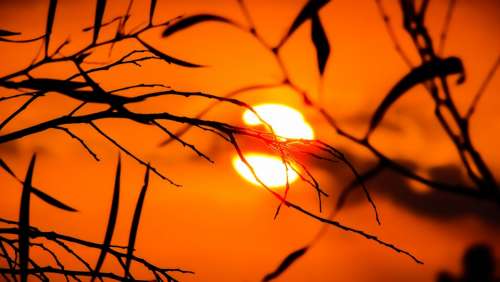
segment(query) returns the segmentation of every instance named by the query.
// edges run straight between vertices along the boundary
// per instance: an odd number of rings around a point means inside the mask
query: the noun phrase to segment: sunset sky
[[[181,281],[259,281],[293,251],[309,244],[323,227],[321,223],[284,206],[275,220],[274,215],[279,201],[263,188],[243,178],[235,169],[236,152],[232,146],[213,133],[194,128],[183,136],[216,162],[211,164],[175,141],[163,147],[157,146],[168,137],[157,129],[129,121],[112,119],[96,121],[99,126],[128,149],[150,163],[183,187],[175,187],[152,173],[136,244],[136,254],[164,267],[192,270],[196,274],[174,274]],[[424,266],[374,242],[331,226],[313,247],[275,281],[434,281],[439,271],[461,272],[462,254],[472,243],[489,243],[500,258],[500,210],[497,205],[439,192],[388,172],[367,184],[379,209],[382,225],[376,225],[371,207],[360,190],[355,191],[335,219],[349,226],[366,231],[402,248],[424,261]],[[280,52],[291,79],[327,110],[343,128],[357,136],[363,136],[376,107],[395,83],[409,71],[395,49],[373,0],[333,0],[319,12],[332,50],[323,77],[319,74],[308,20],[295,32]],[[58,130],[50,130],[0,145],[0,155],[18,175],[24,176],[33,152],[38,155],[34,176],[34,186],[76,208],[79,212],[71,213],[56,209],[35,198],[31,204],[31,224],[47,231],[51,230],[99,242],[103,240],[113,189],[114,176],[119,150],[86,124],[69,127],[88,143],[101,159],[98,163],[73,140]],[[156,48],[174,57],[205,66],[200,68],[187,68],[157,61],[147,62],[141,67],[129,65],[91,75],[107,90],[139,83],[161,83],[181,91],[199,91],[221,96],[241,87],[281,82],[283,75],[271,54],[254,38],[229,25],[212,22],[193,26],[166,38],[161,37],[162,28],[147,32],[142,38]],[[450,183],[468,183],[457,152],[434,116],[434,106],[423,86],[416,86],[392,107],[373,136],[372,143],[388,156],[409,166],[421,175]],[[458,108],[464,113],[500,53],[500,2],[495,0],[457,0],[443,55],[462,57],[467,78],[465,83],[457,86],[453,76],[449,79]],[[289,107],[301,114],[304,124],[297,123],[306,140],[313,136],[340,149],[361,172],[376,162],[370,152],[338,135],[318,112],[305,104],[301,95],[288,87],[274,87],[269,89],[245,92],[235,97],[251,105],[276,104]],[[500,79],[498,72],[488,86],[471,121],[471,133],[474,143],[496,176],[500,180],[500,114]],[[71,42],[63,51],[70,55],[90,42],[93,34],[81,30],[94,24],[95,1],[59,1],[51,41],[51,50],[68,38]],[[259,35],[273,47],[286,32],[306,1],[292,0],[245,0]],[[4,1],[0,2],[0,28],[22,32],[21,38],[31,38],[44,33],[48,2],[44,0]],[[223,16],[243,25],[248,25],[236,0],[159,0],[154,21],[203,13]],[[119,214],[113,244],[126,245],[135,203],[143,182],[145,167],[122,153],[122,188]],[[66,114],[80,103],[56,93],[39,99],[0,132],[0,136],[34,124]],[[350,171],[340,163],[325,163],[305,157],[304,161],[330,196],[323,199],[323,217],[328,217],[341,191],[352,179]],[[175,96],[135,105],[130,110],[141,112],[167,112],[183,116],[195,116],[213,101],[201,98]],[[30,65],[43,42],[28,44],[0,43],[0,77]],[[1,169],[0,217],[17,220],[22,186]],[[419,64],[419,56],[401,25],[402,17],[397,1],[382,0],[398,40],[415,65]],[[220,103],[203,117],[240,126],[260,126],[245,121],[245,108]],[[289,199],[319,215],[316,192],[301,180],[291,183]],[[93,53],[87,60],[96,63],[113,61],[139,46],[136,42],[126,41]],[[433,0],[425,21],[437,43],[449,1]],[[149,1],[134,1],[127,29],[146,24],[148,17]],[[73,66],[59,64],[32,72],[36,77],[64,79],[75,71]],[[126,12],[128,1],[113,0],[106,3],[105,22]],[[21,98],[0,102],[0,120],[4,120],[27,100]],[[242,138],[242,145],[248,153],[268,154],[269,150],[251,138]],[[112,38],[116,28],[102,27],[100,38]],[[183,128],[182,123],[164,123],[174,132]],[[81,267],[75,259],[66,258],[68,267]],[[148,276],[148,270],[131,266],[134,272]],[[0,87],[0,97],[16,93]],[[92,260],[99,253],[81,249]],[[112,271],[118,266],[106,262],[103,269]],[[101,109],[90,104],[82,114]],[[53,265],[51,258],[40,258]],[[283,186],[272,189],[282,193]]]

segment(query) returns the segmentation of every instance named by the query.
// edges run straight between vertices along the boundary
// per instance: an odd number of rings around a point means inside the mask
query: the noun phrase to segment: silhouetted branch
[[[394,245],[381,240],[376,236],[367,233],[361,230],[355,229],[344,225],[336,221],[327,219],[313,214],[299,206],[288,202],[286,205],[298,211],[319,221],[339,228],[346,231],[357,234],[365,238],[373,241],[397,252],[407,256],[414,260],[417,264],[423,264],[423,262],[414,256],[409,252],[398,247]]]
[[[469,131],[467,119],[460,114],[452,97],[451,92],[446,75],[441,75],[435,80],[429,81],[431,95],[435,103],[435,114],[443,128],[453,142],[465,168],[470,178],[476,185],[478,189],[482,190],[492,198],[498,202],[500,197],[499,188],[493,175],[485,162],[472,143]],[[419,53],[422,63],[438,60],[433,44],[432,39],[428,33],[427,29],[423,20],[423,15],[416,15],[414,1],[402,1],[401,6],[403,14],[404,26]],[[449,113],[453,119],[452,121],[458,128],[458,132],[453,132],[452,127],[444,117],[445,112]],[[457,83],[462,83],[466,76],[464,76]]]
[[[68,128],[57,126],[58,127],[53,127],[66,133],[72,138],[76,139],[84,148],[96,161],[99,161],[99,159],[97,156],[84,141],[84,140],[79,137],[69,130]]]
[[[383,171],[384,167],[383,163],[382,162],[378,162],[375,166],[368,170],[360,174],[358,178],[353,179],[346,187],[342,189],[341,193],[338,198],[335,210],[338,211],[344,206],[348,196],[354,191],[354,189],[360,185],[360,181],[365,183],[369,180],[377,176]]]
[[[5,101],[10,99],[19,98],[17,97],[22,97],[26,96],[31,97],[35,95],[36,95],[37,92],[33,92],[31,93],[25,93],[17,94],[9,96],[4,97],[0,97],[0,101]]]
[[[420,56],[421,66],[414,67],[399,43],[381,0],[374,0],[397,52],[411,69],[409,74],[397,84],[375,112],[368,134],[363,138],[358,138],[342,129],[330,114],[293,80],[280,51],[299,26],[310,20],[312,24],[311,35],[316,51],[319,73],[323,74],[329,58],[330,45],[318,13],[329,1],[325,0],[308,1],[293,21],[285,34],[275,46],[267,43],[257,31],[249,10],[242,0],[238,1],[248,24],[244,26],[221,16],[205,14],[193,15],[153,24],[157,1],[151,0],[148,23],[129,30],[126,26],[132,5],[130,1],[125,14],[108,21],[104,19],[106,0],[97,0],[95,10],[94,25],[83,30],[93,32],[92,41],[86,46],[66,56],[61,51],[70,41],[65,41],[51,54],[48,50],[57,1],[51,0],[49,7],[45,36],[45,56],[22,69],[0,78],[0,87],[26,91],[31,91],[0,98],[0,101],[25,96],[31,97],[0,124],[0,144],[13,141],[50,129],[62,130],[75,139],[98,161],[97,155],[76,135],[67,127],[74,124],[87,124],[120,150],[148,169],[146,179],[138,202],[129,237],[128,249],[120,249],[110,244],[118,207],[116,186],[105,243],[99,244],[52,232],[44,232],[29,226],[29,195],[33,193],[53,205],[67,210],[71,209],[30,185],[34,162],[30,166],[26,181],[19,180],[24,185],[19,223],[2,221],[19,227],[0,228],[0,234],[19,234],[19,242],[10,246],[19,249],[20,263],[11,258],[1,243],[3,255],[9,268],[0,268],[1,275],[21,273],[21,281],[26,281],[28,274],[35,274],[43,281],[45,273],[60,274],[67,278],[91,277],[119,280],[135,279],[129,271],[132,262],[146,266],[157,280],[175,281],[167,272],[189,273],[179,269],[161,269],[133,255],[136,234],[150,170],[173,185],[178,185],[126,148],[96,125],[97,121],[104,119],[121,119],[159,128],[170,137],[163,145],[176,141],[192,150],[200,157],[212,162],[208,156],[181,138],[189,128],[196,127],[221,137],[230,144],[258,182],[279,201],[276,216],[282,206],[291,208],[313,219],[361,236],[409,257],[418,263],[423,263],[409,252],[364,231],[346,226],[339,222],[312,213],[287,199],[290,188],[288,173],[289,167],[317,193],[321,213],[321,196],[327,196],[312,173],[294,154],[303,153],[320,160],[344,163],[355,176],[350,187],[360,184],[379,224],[380,220],[377,208],[363,181],[377,174],[384,169],[390,169],[402,176],[416,181],[438,190],[500,202],[497,184],[489,168],[473,145],[469,135],[468,122],[484,90],[498,68],[500,56],[497,60],[474,99],[466,116],[460,114],[452,98],[447,76],[460,73],[462,83],[465,78],[460,58],[440,58],[423,22],[430,2],[423,0],[418,10],[414,1],[400,1],[404,26]],[[165,37],[195,25],[207,22],[216,22],[229,25],[252,36],[272,57],[283,77],[273,83],[245,86],[220,96],[203,92],[174,90],[163,84],[156,83],[127,85],[113,90],[107,89],[91,74],[102,71],[109,71],[118,66],[129,65],[141,67],[144,61],[157,60],[183,67],[195,68],[201,65],[173,57],[158,49],[141,37],[144,32],[163,26]],[[466,187],[438,182],[421,176],[385,155],[369,141],[370,134],[382,120],[391,105],[412,87],[422,83],[434,99],[436,117],[455,147],[474,187]],[[278,138],[270,125],[259,116],[251,106],[235,97],[244,92],[286,86],[302,97],[305,104],[318,111],[338,135],[367,150],[377,159],[377,166],[365,173],[358,173],[354,165],[344,154],[329,144],[319,141]],[[254,169],[247,160],[238,142],[240,136],[250,137],[262,142],[282,159],[286,174],[286,189],[282,195],[266,186],[257,176]],[[39,97],[55,93],[81,103],[68,114],[9,132],[1,130]],[[146,102],[153,98],[167,98],[174,96],[205,99],[212,102],[194,118],[166,112],[154,113],[137,113],[126,107],[131,104]],[[67,270],[51,249],[43,249],[52,254],[58,267],[45,266],[39,267],[29,258],[29,246],[45,247],[29,242],[37,237],[52,241],[81,262],[86,270]],[[254,112],[265,126],[265,130],[252,129],[203,118],[212,109],[223,102]],[[117,43],[132,41],[140,45],[142,49],[128,52],[118,60],[87,69],[88,58],[99,48],[109,47],[110,52]],[[58,63],[69,63],[76,69],[65,79],[40,78],[33,74],[40,69]],[[102,250],[95,268],[65,243]],[[124,276],[100,271],[105,256],[113,256],[125,272]],[[450,0],[439,49],[443,49],[455,2]],[[103,40],[99,33],[117,20],[118,24],[115,37]],[[105,110],[78,115],[79,110],[87,104],[107,106]],[[159,122],[170,121],[183,125],[180,131],[173,133]],[[122,96],[120,92],[136,90],[146,91],[156,87],[164,87],[161,91]],[[443,118],[449,112],[460,131],[454,132],[450,123]],[[2,31],[0,40],[12,42],[3,37],[19,35],[14,32]],[[351,187],[340,196],[338,204],[344,200]],[[10,168],[2,161],[2,168],[9,172]],[[119,184],[119,167],[115,181]]]
[[[38,98],[44,95],[46,93],[42,92],[39,92],[31,96],[30,99],[29,99],[21,106],[14,112],[4,120],[0,123],[0,130],[4,128],[9,122],[22,112],[32,103]]]
[[[91,121],[89,121],[89,123],[97,132],[108,140],[122,151],[131,157],[135,160],[142,165],[146,167],[150,167],[146,162],[141,159],[121,145],[115,140],[105,133]],[[163,179],[167,181],[171,184],[175,186],[179,187],[182,185],[177,184],[174,182],[169,178],[165,176],[161,173],[155,168],[151,166],[152,171]]]
[[[363,237],[367,239],[375,242],[386,247],[409,257],[416,262],[420,264],[424,263],[407,251],[400,248],[392,244],[386,242],[380,239],[376,236],[369,234],[361,230],[349,227],[344,225],[339,222],[322,217],[314,214],[305,209],[298,205],[289,201],[278,193],[271,189],[259,178],[254,169],[248,161],[245,156],[242,150],[238,144],[237,140],[233,134],[228,133],[230,139],[239,157],[253,175],[257,182],[281,202],[288,207],[293,209],[318,221],[330,225],[334,226],[348,232],[354,233]]]
[[[87,270],[74,270],[62,269],[58,262],[59,269],[48,267],[40,267],[31,258],[29,261],[35,268],[26,270],[28,274],[40,274],[43,278],[45,274],[53,273],[71,276],[88,277],[92,276],[93,271],[87,261],[67,246],[66,242],[78,245],[82,247],[86,247],[96,249],[103,249],[103,244],[96,243],[65,235],[54,232],[45,232],[31,226],[26,234],[33,239],[42,238],[55,243],[63,248],[69,253],[74,256],[86,266]],[[158,267],[135,255],[127,255],[126,251],[119,251],[116,249],[123,249],[124,247],[110,245],[108,250],[109,254],[119,261],[129,256],[130,260],[144,266],[153,274],[162,276],[169,281],[177,281],[167,273],[170,272],[191,273],[193,272],[175,268],[176,269]],[[19,233],[18,227],[8,227],[6,228],[0,228],[0,234],[5,235],[9,234],[14,235]],[[14,265],[15,259],[10,259],[11,263],[11,267],[7,268],[0,268],[0,273],[13,273],[20,274],[20,269],[12,269]],[[9,241],[0,235],[0,243],[5,242],[18,253],[18,248],[13,244],[17,241]],[[0,218],[0,222],[10,225],[20,225],[15,221]],[[58,258],[57,253],[44,245],[44,250],[49,252]],[[96,278],[113,278],[109,276],[103,276],[100,272],[96,274]],[[36,246],[41,247],[40,243],[30,243],[31,246]],[[4,254],[8,251],[4,251],[3,244],[0,244],[2,247],[2,251]]]
[[[454,10],[456,5],[456,0],[449,0],[448,2],[446,15],[444,21],[443,26],[441,30],[439,44],[437,54],[441,55],[444,51],[445,44],[447,39],[449,28]]]
[[[375,0],[375,2],[377,6],[378,11],[383,21],[387,32],[393,44],[396,51],[408,67],[411,68],[413,67],[413,64],[406,53],[402,48],[397,37],[396,36],[393,26],[392,26],[390,18],[386,12],[382,3],[382,0]]]
[[[500,55],[499,55],[491,68],[488,73],[477,92],[476,92],[467,112],[466,111],[465,119],[470,120],[471,117],[474,113],[478,103],[490,82],[491,80],[494,76],[498,69],[500,65]]]
[[[177,141],[182,145],[189,148],[193,151],[199,156],[205,159],[211,163],[215,162],[206,155],[200,151],[193,145],[184,141],[177,135],[173,133],[156,121],[153,121],[153,123],[169,136],[172,139]]]

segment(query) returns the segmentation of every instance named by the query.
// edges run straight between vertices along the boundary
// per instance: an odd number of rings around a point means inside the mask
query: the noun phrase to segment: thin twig
[[[90,148],[84,141],[84,140],[80,138],[72,132],[67,128],[58,126],[55,127],[55,129],[61,130],[66,133],[71,137],[77,140],[84,148],[96,161],[100,161],[100,159],[98,157]]]
[[[496,73],[500,65],[500,55],[499,55],[483,81],[480,87],[474,96],[474,97],[466,113],[465,118],[466,120],[470,119],[473,114],[474,113],[478,103],[490,82]]]

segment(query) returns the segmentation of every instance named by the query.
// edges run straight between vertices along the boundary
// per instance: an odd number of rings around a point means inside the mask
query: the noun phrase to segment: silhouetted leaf
[[[382,119],[386,112],[394,102],[402,96],[406,92],[414,86],[438,76],[446,76],[452,74],[461,74],[457,82],[462,84],[465,79],[464,68],[461,60],[456,57],[450,57],[445,59],[437,59],[425,63],[420,66],[414,68],[395,85],[386,96],[376,110],[371,120],[370,124],[369,133],[370,133],[375,129]]]
[[[215,15],[207,14],[199,14],[183,18],[169,26],[165,29],[162,35],[164,37],[170,36],[170,35],[181,30],[200,23],[212,21],[232,24],[236,24],[235,23],[223,17]]]
[[[43,201],[55,207],[68,211],[72,212],[76,212],[77,210],[65,204],[42,191],[34,187],[32,187],[32,193]]]
[[[157,0],[151,0],[150,2],[149,19],[149,24],[152,25],[153,23],[153,19],[156,6],[157,2]]]
[[[180,66],[189,67],[202,67],[202,65],[195,64],[185,61],[172,57],[156,49],[150,45],[140,39],[138,40],[153,54],[157,56],[163,60],[169,63],[175,64]]]
[[[309,247],[304,247],[289,254],[282,262],[275,271],[272,272],[268,274],[264,277],[262,281],[265,282],[270,281],[276,278],[284,272],[293,263],[307,252],[308,248]]]
[[[57,4],[57,0],[50,0],[50,2],[48,12],[46,25],[45,42],[45,55],[48,56],[48,51],[50,39],[51,33],[52,35],[52,30],[55,17],[55,15]]]
[[[31,187],[31,191],[32,193],[43,201],[51,205],[67,211],[73,211],[71,212],[77,211],[77,210],[71,207],[52,197],[38,189],[32,186]],[[0,157],[0,167],[2,168],[12,176],[20,181],[13,171],[10,168]],[[23,184],[24,186],[24,181]]]
[[[314,44],[316,50],[318,66],[321,75],[323,74],[330,52],[330,46],[325,32],[320,19],[318,12],[315,12],[312,17],[311,34],[312,40]]]
[[[21,277],[21,281],[23,282],[27,281],[28,274],[27,269],[28,269],[29,255],[29,239],[30,217],[30,204],[31,188],[34,169],[35,164],[36,160],[36,154],[34,154],[31,159],[27,172],[25,179],[21,196],[20,208],[19,221],[19,232],[18,236],[19,244],[19,260]]]
[[[17,179],[17,177],[7,164],[0,158],[0,167],[3,169],[12,176]]]
[[[96,5],[95,17],[94,24],[93,43],[95,44],[97,41],[100,30],[102,23],[103,18],[106,4],[106,0],[97,0]]]
[[[295,19],[284,37],[279,45],[281,46],[295,31],[299,26],[303,24],[306,20],[310,18],[315,14],[317,14],[320,9],[330,1],[331,0],[309,0],[299,13]]]
[[[20,35],[22,33],[18,32],[15,32],[7,30],[1,29],[0,30],[0,37],[4,37],[16,35]]]
[[[110,210],[108,222],[104,240],[103,243],[100,254],[97,261],[92,279],[92,282],[95,278],[95,275],[100,272],[100,270],[104,262],[106,256],[110,248],[111,242],[115,227],[118,213],[119,202],[120,190],[121,163],[121,159],[119,156],[117,167],[115,179],[114,189],[112,202]]]
[[[133,217],[131,225],[131,229],[129,235],[129,240],[127,248],[126,262],[126,266],[125,271],[126,277],[129,276],[129,270],[132,259],[135,243],[136,238],[140,220],[142,210],[147,190],[149,182],[150,167],[148,164],[145,175],[144,184],[139,195]]]

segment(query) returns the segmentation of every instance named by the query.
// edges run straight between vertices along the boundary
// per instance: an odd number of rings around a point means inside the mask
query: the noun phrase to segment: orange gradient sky
[[[195,144],[216,162],[211,165],[175,141],[160,149],[157,144],[166,138],[158,130],[127,121],[103,120],[96,124],[127,147],[183,186],[179,189],[156,177],[152,177],[144,208],[136,246],[137,254],[167,268],[181,267],[197,273],[176,275],[182,281],[258,281],[277,266],[286,255],[312,241],[323,225],[284,206],[277,219],[273,219],[278,201],[264,189],[242,179],[233,168],[234,149],[215,135],[194,129],[185,135],[187,141]],[[410,251],[426,263],[421,265],[373,242],[331,227],[318,243],[276,281],[433,281],[440,270],[460,271],[462,253],[471,243],[488,242],[500,254],[498,208],[448,195],[436,196],[450,206],[428,207],[429,189],[415,184],[407,185],[390,174],[384,174],[379,180],[367,183],[381,212],[382,226],[376,225],[369,204],[358,193],[334,219],[369,232]],[[366,131],[371,114],[387,92],[409,70],[394,49],[373,0],[333,0],[320,13],[332,48],[323,79],[319,77],[308,21],[293,35],[281,53],[292,79],[325,107],[344,128],[360,136]],[[39,153],[33,183],[49,194],[79,209],[75,214],[53,209],[36,199],[32,201],[32,224],[46,230],[52,230],[102,242],[112,194],[118,150],[85,124],[70,127],[95,150],[102,161],[96,162],[75,142],[59,131],[48,131],[0,145],[0,153],[18,175],[24,175],[33,151]],[[279,82],[282,75],[272,56],[247,34],[219,22],[194,26],[164,40],[160,30],[149,32],[143,38],[167,54],[207,67],[191,69],[159,62],[144,63],[143,67],[125,66],[93,76],[107,90],[137,83],[163,83],[177,90],[198,91],[221,95],[243,86]],[[459,157],[434,117],[432,101],[422,87],[415,87],[392,108],[373,137],[373,143],[390,157],[417,164],[419,174],[430,175],[434,169],[459,164]],[[467,72],[467,83],[452,89],[461,112],[466,109],[500,51],[500,4],[493,0],[458,0],[444,54],[461,56]],[[342,150],[361,171],[374,162],[370,153],[338,136],[318,113],[304,105],[301,96],[285,86],[271,89],[247,92],[236,97],[252,105],[271,103],[284,104],[301,112],[314,131],[314,136]],[[470,123],[474,142],[500,180],[500,114],[500,79],[497,75],[490,84]],[[259,34],[272,46],[279,41],[305,2],[296,0],[246,0]],[[59,1],[52,43],[72,39],[66,53],[77,50],[91,41],[91,33],[83,33],[81,29],[93,24],[94,1]],[[0,1],[0,28],[22,32],[26,38],[44,33],[48,0]],[[113,240],[117,244],[126,244],[135,202],[143,181],[144,167],[122,154],[122,191],[118,223]],[[246,20],[235,0],[185,1],[159,1],[155,18],[159,20],[199,13],[210,13],[225,16],[243,24]],[[79,103],[54,93],[40,99],[1,132],[5,133],[65,114]],[[330,196],[324,200],[324,216],[328,215],[342,189],[353,177],[341,164],[331,165],[305,160]],[[170,97],[131,107],[135,111],[165,111],[193,117],[212,102],[199,98]],[[0,42],[0,77],[25,67],[37,52],[39,44],[16,45]],[[16,181],[0,170],[0,216],[17,220],[21,188]],[[418,63],[418,55],[400,25],[401,15],[395,0],[384,2],[396,30],[396,35],[413,61]],[[243,126],[244,108],[218,104],[205,118]],[[295,181],[288,197],[317,213],[317,195],[304,182]],[[438,38],[448,1],[434,0],[427,19],[431,35]],[[129,28],[147,21],[149,1],[135,1]],[[73,70],[64,64],[36,71],[37,76],[63,78]],[[128,1],[110,1],[104,18],[110,19],[125,12]],[[0,120],[4,119],[25,101],[21,99],[0,103]],[[117,58],[139,45],[122,44],[115,46],[110,58]],[[251,140],[241,140],[248,152],[265,152],[263,146]],[[109,61],[107,49],[92,55],[88,61]],[[114,29],[103,28],[102,38],[113,36]],[[463,170],[443,180],[456,182]],[[399,188],[408,192],[396,195],[388,189]],[[174,131],[183,125],[166,123]],[[104,269],[114,270],[114,264],[105,264]],[[68,265],[78,267],[77,261],[68,260]],[[91,259],[98,253],[86,252]],[[146,269],[136,269],[140,273],[147,274]],[[480,211],[493,210],[488,216]],[[100,108],[88,107],[84,112]],[[8,90],[0,89],[2,97]]]

